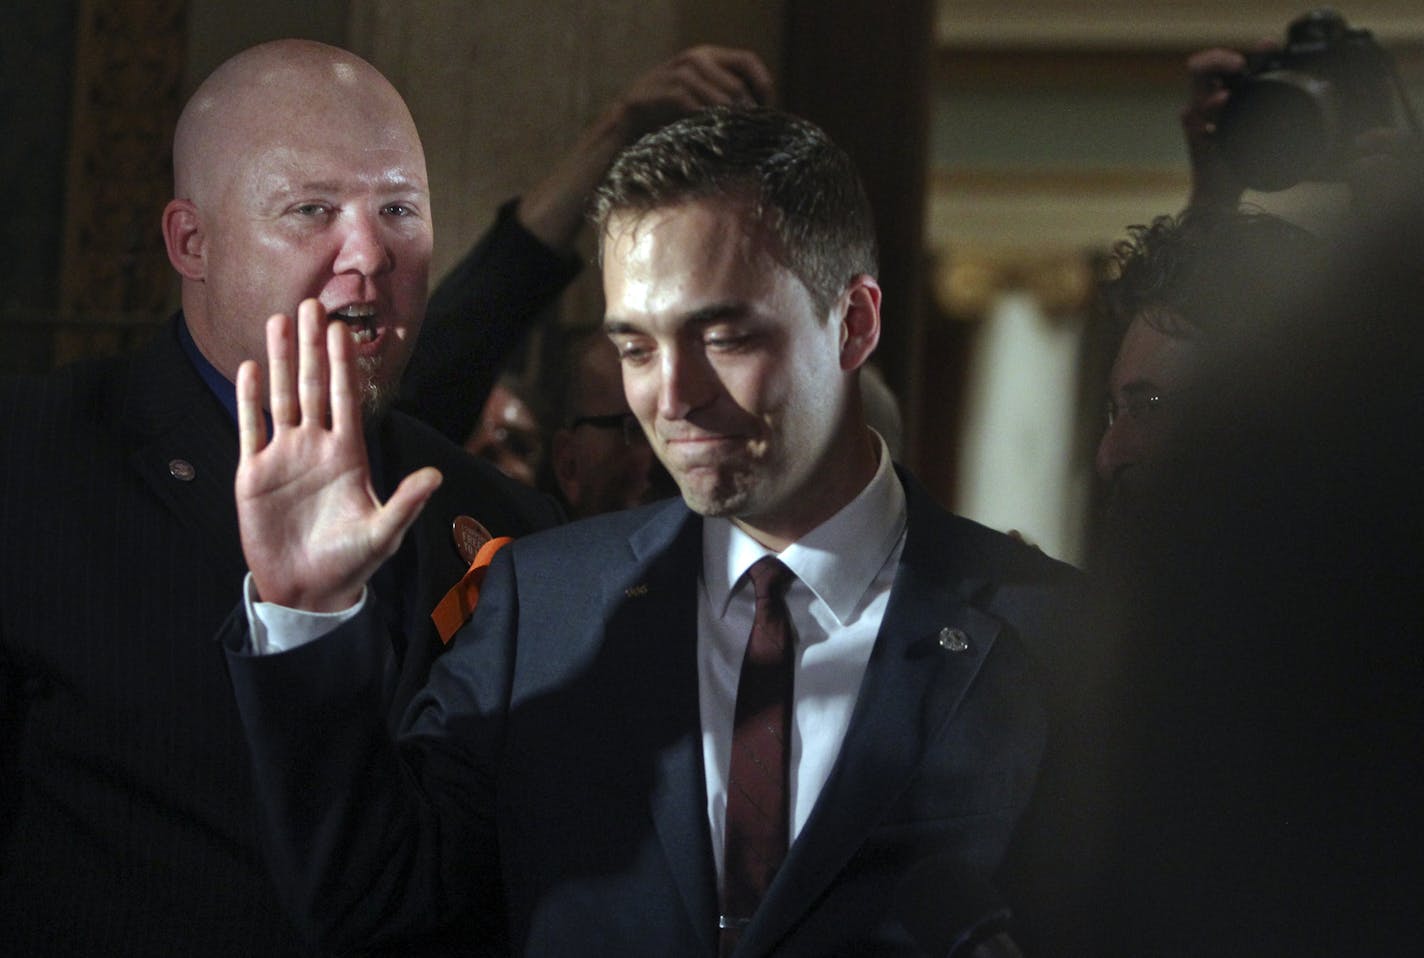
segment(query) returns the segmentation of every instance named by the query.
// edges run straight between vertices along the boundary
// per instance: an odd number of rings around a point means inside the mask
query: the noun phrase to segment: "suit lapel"
[[[743,942],[747,955],[766,952],[789,932],[844,867],[911,780],[928,745],[954,717],[958,705],[997,638],[1001,623],[970,604],[986,582],[964,575],[948,518],[912,480],[906,480],[908,532],[892,593],[839,756],[808,821],[790,851]],[[968,643],[961,650],[958,632]]]
[[[400,672],[397,678],[390,717],[394,723],[399,721],[406,706],[427,681],[431,666],[445,648],[429,616],[443,596],[464,574],[466,567],[457,552],[452,538],[453,508],[437,491],[407,535],[400,552],[389,561],[409,565],[409,569],[393,576],[395,588],[405,587],[401,598]]]
[[[678,500],[661,510],[628,540],[641,575],[629,589],[609,627],[609,640],[634,638],[646,651],[645,669],[632,679],[650,720],[640,723],[634,734],[643,738],[629,746],[655,756],[651,808],[655,828],[685,908],[706,954],[714,954],[717,905],[715,872],[706,813],[707,805],[698,695],[696,598],[701,561],[701,522]]]
[[[151,343],[135,356],[130,384],[126,392],[123,419],[130,438],[129,462],[144,482],[197,541],[205,544],[202,554],[213,562],[219,574],[240,579],[247,571],[239,541],[233,485],[238,460],[237,432],[225,410],[204,384],[177,341],[176,320],[156,335]]]
[[[403,590],[382,600],[399,608],[397,641],[400,663],[390,713],[392,723],[399,723],[406,706],[426,682],[434,661],[445,649],[429,615],[447,591],[458,582],[468,567],[456,548],[452,530],[455,518],[463,511],[469,513],[480,504],[467,501],[469,496],[448,483],[442,484],[422,510],[385,572],[385,588]],[[423,448],[414,430],[396,428],[390,416],[382,420],[378,442],[381,455],[379,497],[384,501],[407,473],[433,460],[431,450]]]

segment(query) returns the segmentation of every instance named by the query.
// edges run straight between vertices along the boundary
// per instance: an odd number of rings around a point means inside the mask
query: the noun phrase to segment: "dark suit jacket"
[[[344,947],[421,927],[453,910],[475,910],[522,955],[715,955],[717,890],[707,822],[695,652],[702,523],[679,500],[582,522],[520,541],[496,558],[477,611],[411,707],[397,754],[369,715],[386,643],[372,617],[359,617],[333,635],[283,655],[260,658],[229,651],[233,680],[254,753],[278,882],[322,940]],[[840,756],[822,795],[744,938],[741,954],[853,955],[918,953],[898,914],[953,889],[916,887],[911,869],[926,860],[949,863],[931,874],[993,875],[1032,789],[1046,733],[1035,645],[1067,637],[1063,612],[1077,579],[1067,567],[937,507],[908,476],[909,535],[892,595]],[[289,690],[320,683],[327,719],[303,722]],[[318,796],[289,771],[316,758],[320,779],[343,783]],[[939,641],[946,627],[968,635],[966,650]],[[229,649],[241,648],[246,636],[229,635]]]
[[[279,904],[260,858],[246,751],[223,660],[210,638],[238,603],[244,567],[237,534],[233,488],[238,446],[233,422],[183,355],[173,324],[133,357],[76,366],[42,379],[3,381],[0,398],[0,786],[0,950],[14,955],[284,955],[306,951]],[[402,548],[384,569],[377,613],[394,631],[393,666],[385,676],[379,717],[397,713],[422,684],[441,647],[427,614],[465,567],[453,547],[448,524],[461,512],[477,517],[496,533],[522,534],[556,520],[550,501],[514,486],[410,418],[392,413],[380,428],[381,470],[391,483],[420,465],[437,464],[447,478]]]
[[[519,223],[516,214],[518,199],[511,199],[500,207],[494,225],[445,276],[431,295],[418,347],[402,379],[397,407],[431,425],[456,444],[463,444],[473,431],[488,395],[505,364],[523,343],[534,324],[582,268],[578,258],[549,249]]]

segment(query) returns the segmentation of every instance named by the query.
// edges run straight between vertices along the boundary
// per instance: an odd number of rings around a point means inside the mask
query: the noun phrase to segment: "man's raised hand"
[[[235,488],[242,547],[260,599],[307,611],[328,612],[351,607],[377,567],[397,550],[403,536],[442,479],[437,469],[427,467],[407,476],[384,506],[373,491],[362,429],[360,392],[355,381],[350,335],[342,322],[328,323],[324,308],[315,300],[305,300],[299,307],[295,333],[291,319],[282,313],[269,318],[266,329],[272,433],[269,441],[262,413],[262,373],[251,359],[238,368],[237,386],[240,457]]]

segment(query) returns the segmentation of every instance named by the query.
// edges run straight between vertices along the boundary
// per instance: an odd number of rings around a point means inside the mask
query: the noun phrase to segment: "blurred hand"
[[[1190,205],[1236,206],[1245,186],[1221,155],[1215,135],[1218,120],[1230,96],[1226,80],[1245,71],[1247,59],[1243,53],[1225,48],[1213,48],[1192,53],[1186,64],[1190,80],[1190,100],[1179,115],[1188,150],[1192,177]]]
[[[346,609],[358,601],[362,587],[382,562],[396,551],[404,534],[442,479],[437,469],[425,468],[405,478],[385,506],[378,501],[371,484],[350,337],[344,323],[328,323],[324,308],[314,299],[300,304],[295,335],[290,317],[279,314],[269,318],[266,329],[273,433],[269,442],[262,414],[261,371],[251,359],[240,366],[237,381],[240,456],[235,491],[242,547],[260,599],[318,613]]]
[[[714,106],[749,106],[770,104],[774,86],[770,72],[755,53],[744,50],[705,45],[685,50],[639,77],[611,106],[611,111],[621,119],[626,143],[691,113]]]
[[[571,249],[582,226],[587,200],[619,152],[639,137],[698,110],[719,105],[769,104],[775,91],[771,74],[758,56],[750,51],[706,45],[688,49],[638,77],[581,135],[571,150],[519,201],[518,218],[527,230],[556,251]]]

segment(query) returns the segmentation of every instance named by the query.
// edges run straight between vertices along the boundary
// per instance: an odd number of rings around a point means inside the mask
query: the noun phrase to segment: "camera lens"
[[[1327,81],[1292,71],[1259,74],[1235,88],[1218,122],[1217,138],[1224,157],[1250,188],[1265,191],[1282,190],[1308,178],[1319,169],[1332,148],[1334,124],[1332,115],[1333,94]]]

